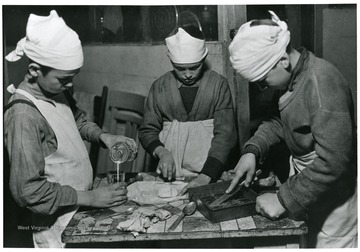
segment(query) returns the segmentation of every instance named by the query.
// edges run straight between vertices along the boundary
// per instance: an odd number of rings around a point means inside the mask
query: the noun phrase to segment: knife
[[[208,206],[212,208],[217,207],[224,202],[241,190],[242,186],[245,184],[245,180],[243,180],[232,192],[223,194],[223,195],[218,198],[212,202],[212,203]],[[260,175],[262,171],[260,169],[256,171],[255,178]]]

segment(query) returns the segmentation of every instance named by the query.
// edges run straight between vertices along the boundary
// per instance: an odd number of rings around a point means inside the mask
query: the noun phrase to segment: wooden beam
[[[247,21],[246,14],[246,5],[218,5],[219,40],[223,42],[224,50],[224,67],[225,67],[224,71],[228,80],[233,97],[236,114],[240,152],[244,144],[250,137],[250,119],[249,96],[249,92],[248,83],[242,77],[235,73],[230,63],[228,47],[231,42],[230,31],[233,29],[237,30],[241,25]]]

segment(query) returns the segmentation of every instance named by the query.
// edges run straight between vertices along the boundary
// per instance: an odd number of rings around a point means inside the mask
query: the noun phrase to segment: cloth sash
[[[44,175],[48,181],[70,186],[77,190],[89,190],[92,186],[92,169],[86,148],[77,128],[74,118],[70,109],[67,105],[53,101],[55,106],[48,102],[37,99],[29,93],[20,89],[16,89],[15,92],[23,95],[32,101],[39,110],[50,125],[56,136],[58,146],[56,151],[45,158],[45,164]],[[56,214],[48,216],[33,214],[32,218],[33,226],[33,238],[35,247],[46,247],[50,248],[57,247],[65,247],[65,244],[61,242],[61,234],[79,207],[74,206],[66,209]]]
[[[213,136],[213,119],[193,122],[180,122],[176,120],[169,122],[164,122],[162,130],[159,135],[160,140],[173,156],[176,167],[176,177],[178,178],[188,176],[197,176],[202,169],[207,158]]]
[[[312,163],[315,158],[318,157],[318,156],[315,151],[313,151],[309,153],[300,157],[295,157],[291,155],[290,158],[290,167],[289,176],[295,175],[295,174],[300,172],[305,168]]]
[[[347,247],[352,248],[357,247],[357,189],[356,187],[354,193],[349,199],[342,203],[334,204],[331,200],[328,202],[324,201],[324,203],[310,211],[308,225],[309,225],[308,244],[309,246],[319,248],[345,248]],[[295,171],[300,172],[313,162],[318,156],[315,151],[300,157],[290,157],[290,169],[289,176],[295,175]]]

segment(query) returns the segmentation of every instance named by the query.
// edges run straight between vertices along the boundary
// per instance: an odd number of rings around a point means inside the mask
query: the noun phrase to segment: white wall
[[[323,14],[323,58],[334,64],[346,78],[352,88],[354,101],[356,102],[357,98],[357,28],[356,9],[343,8],[345,9],[324,9]]]
[[[149,45],[86,45],[83,47],[85,60],[84,65],[74,81],[76,91],[87,91],[93,93],[100,94],[103,85],[108,86],[110,90],[118,90],[147,96],[148,92],[153,81],[168,71],[172,69],[171,64],[166,54],[166,45],[157,45],[153,46]],[[224,75],[224,64],[222,55],[222,48],[221,44],[211,42],[207,44],[209,50],[209,54],[207,58],[207,63],[210,68]]]
[[[153,81],[173,68],[166,54],[167,49],[165,45],[119,45],[83,45],[84,59],[84,64],[80,72],[74,79],[74,91],[84,91],[100,95],[103,86],[107,85],[110,90],[118,90],[147,96],[148,92]],[[207,45],[209,52],[206,62],[210,68],[225,76],[225,66],[223,54],[224,49],[221,43],[217,42],[209,42]],[[27,59],[23,59],[13,63],[4,62],[8,68],[8,73],[4,87],[12,83],[17,84],[22,81],[26,72],[27,64]],[[7,51],[9,52],[15,48],[8,48]]]

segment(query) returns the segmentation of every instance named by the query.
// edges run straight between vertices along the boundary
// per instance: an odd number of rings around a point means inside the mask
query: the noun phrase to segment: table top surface
[[[62,234],[62,241],[66,243],[110,242],[133,241],[158,240],[202,239],[213,238],[255,237],[274,236],[300,236],[307,233],[307,227],[305,223],[301,221],[297,221],[287,218],[274,221],[268,219],[260,215],[254,215],[222,222],[218,223],[212,223],[197,210],[192,216],[186,216],[180,223],[174,231],[167,231],[172,224],[182,213],[182,209],[189,200],[181,200],[158,206],[151,206],[152,210],[161,209],[165,209],[171,213],[171,218],[154,223],[147,229],[146,233],[137,234],[126,231],[122,231],[117,228],[118,224],[128,219],[127,214],[120,214],[112,217],[104,218],[110,214],[116,212],[122,213],[135,203],[127,202],[115,208],[99,209],[80,209],[74,216]],[[106,178],[97,178],[94,182],[94,187],[103,186],[107,184]]]

